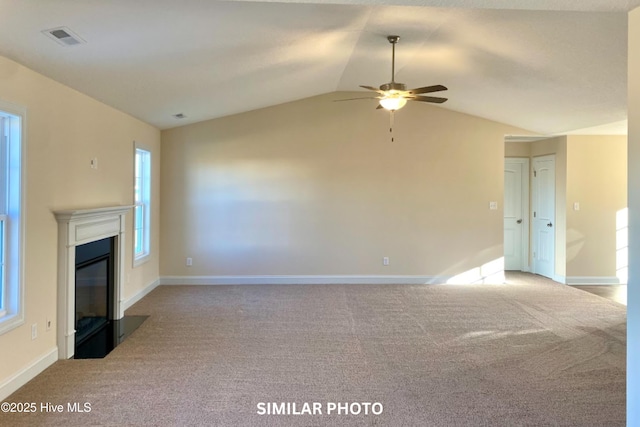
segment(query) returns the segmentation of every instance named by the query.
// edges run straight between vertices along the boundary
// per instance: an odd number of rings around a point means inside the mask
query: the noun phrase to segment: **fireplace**
[[[108,325],[113,320],[113,312],[111,308],[113,304],[114,254],[113,247],[115,238],[111,237],[84,244],[76,247],[75,290],[75,354],[80,346]]]
[[[124,315],[122,300],[122,285],[124,281],[125,227],[125,216],[132,206],[116,206],[102,208],[58,211],[53,212],[58,222],[58,306],[57,329],[58,359],[68,359],[74,356],[77,342],[87,340],[99,330],[100,326],[121,319]],[[109,246],[108,256],[101,250]],[[88,254],[83,252],[88,248]]]

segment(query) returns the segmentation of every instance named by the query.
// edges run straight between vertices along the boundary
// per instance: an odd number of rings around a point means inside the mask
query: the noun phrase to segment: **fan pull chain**
[[[394,110],[391,110],[390,113],[390,128],[391,142],[394,142],[393,130],[394,120]]]

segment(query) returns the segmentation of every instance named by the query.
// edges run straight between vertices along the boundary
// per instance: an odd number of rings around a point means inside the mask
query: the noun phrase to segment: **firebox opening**
[[[114,237],[112,237],[76,246],[75,312],[75,340],[76,354],[81,345],[106,326],[113,320],[114,276]]]

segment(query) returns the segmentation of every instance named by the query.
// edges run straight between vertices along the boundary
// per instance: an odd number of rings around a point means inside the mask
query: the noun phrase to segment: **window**
[[[150,253],[150,210],[151,206],[150,202],[151,170],[151,156],[150,151],[137,147],[135,149],[135,174],[134,197],[135,201],[134,214],[134,266],[138,265],[146,260]]]
[[[22,131],[25,112],[15,107],[6,105],[0,102],[0,334],[19,326],[24,321],[22,276],[21,271],[21,245],[22,239],[21,216],[21,192],[22,172],[21,153],[23,142]]]

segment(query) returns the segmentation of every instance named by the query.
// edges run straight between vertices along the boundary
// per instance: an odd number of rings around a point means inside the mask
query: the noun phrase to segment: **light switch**
[[[489,205],[489,209],[492,210],[497,210],[498,208],[498,203],[495,201],[490,201]]]
[[[573,207],[574,211],[578,211],[580,210],[580,206],[579,202],[574,202],[574,203]]]

